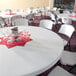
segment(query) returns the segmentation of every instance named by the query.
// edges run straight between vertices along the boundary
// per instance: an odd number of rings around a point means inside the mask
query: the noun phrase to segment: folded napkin
[[[8,47],[6,48],[11,48],[15,46],[24,46],[27,42],[32,40],[30,37],[31,35],[27,33],[28,34],[23,34],[23,32],[21,32],[20,31],[19,36],[11,36],[11,35],[5,38],[0,38],[0,44],[5,45]],[[9,37],[14,38],[14,40],[10,40]]]

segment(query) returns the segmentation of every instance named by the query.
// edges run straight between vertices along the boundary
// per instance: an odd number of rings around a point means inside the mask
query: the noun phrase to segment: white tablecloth
[[[22,26],[20,26],[18,27],[19,31],[25,30],[29,32],[31,34],[31,38],[34,40],[31,41],[26,43],[25,46],[16,46],[12,48],[9,48],[9,49],[4,45],[0,45],[0,76],[33,76],[41,73],[52,67],[60,58],[61,55],[63,51],[63,40],[55,33],[51,31],[44,29],[40,27],[36,27],[26,26],[28,27]],[[1,32],[4,31],[5,33],[8,29],[8,33],[12,27],[10,27],[8,28],[0,29],[0,37],[3,36]]]
[[[8,13],[0,13],[0,16],[4,18],[10,18],[17,15],[21,15],[22,17],[26,17],[26,14],[25,13],[21,13],[11,14],[11,15]]]
[[[67,18],[69,18],[73,20],[74,21],[76,21],[76,17],[71,17],[69,16],[73,14],[57,14],[58,18],[64,18],[62,17]]]

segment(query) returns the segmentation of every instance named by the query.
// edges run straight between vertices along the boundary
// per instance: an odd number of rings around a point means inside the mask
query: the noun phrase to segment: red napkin
[[[0,38],[0,44],[5,45],[9,48],[11,48],[15,46],[24,46],[27,42],[33,40],[29,37],[32,35],[28,34],[27,35],[22,33],[21,31],[19,34],[19,36],[15,36],[14,39],[20,38],[20,40],[15,40],[11,41],[8,39],[9,35],[7,38]],[[12,37],[13,37],[13,36],[12,35]]]
[[[5,15],[16,15],[16,13],[9,13],[11,14],[6,13]]]
[[[70,15],[68,16],[71,17],[76,17],[76,16]]]

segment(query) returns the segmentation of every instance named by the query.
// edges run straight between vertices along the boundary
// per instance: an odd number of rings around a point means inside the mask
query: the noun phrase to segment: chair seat
[[[52,30],[52,28],[54,24],[54,22],[50,20],[46,19],[42,20],[41,19],[39,26],[47,29]]]
[[[76,63],[76,53],[74,52],[70,52],[65,50],[65,52],[64,50],[60,59],[61,63],[65,65],[68,65],[66,64],[71,65],[75,65]]]
[[[75,76],[71,74],[65,70],[58,66],[53,70],[51,70],[53,71],[49,73],[48,76]]]

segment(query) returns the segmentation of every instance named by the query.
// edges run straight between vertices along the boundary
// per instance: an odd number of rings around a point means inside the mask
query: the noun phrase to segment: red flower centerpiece
[[[9,48],[16,46],[23,46],[27,43],[26,42],[33,40],[29,37],[32,36],[27,32],[25,30],[25,34],[24,31],[22,31],[18,33],[18,27],[15,27],[11,29],[12,33],[13,34],[9,35],[5,38],[0,38],[0,44],[5,45]]]

